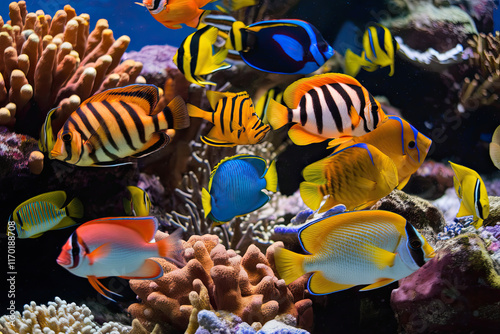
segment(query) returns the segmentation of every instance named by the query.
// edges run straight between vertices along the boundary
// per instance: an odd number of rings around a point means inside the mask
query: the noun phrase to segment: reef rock
[[[440,249],[434,258],[413,274],[399,281],[400,287],[392,291],[391,300],[391,305],[396,314],[401,329],[406,333],[458,333],[485,332],[489,330],[500,328],[500,277],[482,239],[474,233],[468,233],[448,240],[444,248]]]
[[[487,218],[487,219],[484,220],[483,225],[494,225],[499,222],[500,222],[500,197],[496,196],[488,196],[490,207],[490,212]]]

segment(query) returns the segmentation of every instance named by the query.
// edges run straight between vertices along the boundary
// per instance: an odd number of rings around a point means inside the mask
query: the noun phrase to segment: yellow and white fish
[[[36,196],[20,204],[13,212],[11,217],[15,222],[18,238],[36,238],[40,236],[46,231],[66,228],[78,224],[71,218],[79,218],[83,217],[83,206],[79,199],[75,198],[65,206],[67,196],[64,191],[52,191]]]
[[[148,216],[150,212],[151,206],[151,202],[149,196],[146,191],[138,187],[134,186],[126,186],[129,193],[129,197],[123,198],[123,203],[124,209],[126,214],[130,216]]]
[[[487,218],[490,211],[489,200],[486,188],[481,178],[477,172],[464,166],[449,162],[455,174],[453,180],[456,193],[460,200],[460,207],[456,217],[473,216],[473,226],[477,229],[483,225],[483,220]]]
[[[381,287],[408,276],[417,270],[434,256],[434,250],[417,230],[400,215],[386,211],[374,210],[365,211],[346,212],[313,221],[299,230],[299,239],[302,247],[309,255],[298,254],[284,248],[277,248],[275,254],[275,261],[279,277],[285,280],[285,284],[290,284],[304,274],[313,272],[307,284],[309,292],[316,295],[327,294],[347,289],[357,285],[368,285],[360,290],[365,291]]]
[[[191,117],[195,117],[202,118],[215,125],[206,136],[202,136],[201,140],[205,143],[212,146],[229,147],[239,145],[251,145],[260,142],[270,130],[270,126],[264,124],[255,113],[252,101],[247,92],[241,92],[239,93],[207,91],[207,97],[213,110],[213,112],[203,110],[191,104],[187,104],[188,112]]]
[[[165,109],[157,114],[152,114],[159,99],[158,89],[155,85],[135,84],[124,87],[111,89],[95,95],[86,100],[71,114],[58,134],[57,139],[49,157],[79,166],[110,166],[120,164],[114,162],[120,158],[131,157],[139,158],[157,151],[169,143],[171,137],[165,132],[169,129],[182,129],[189,126],[189,116],[184,102],[181,97],[174,98]]]
[[[328,139],[363,135],[373,130],[383,121],[386,116],[381,107],[380,103],[355,79],[347,75],[334,73],[326,73],[298,80],[286,88],[283,96],[286,106],[282,105],[271,99],[267,111],[267,117],[273,129],[277,129],[289,123],[294,123],[287,134],[296,145],[306,145],[321,142]]]

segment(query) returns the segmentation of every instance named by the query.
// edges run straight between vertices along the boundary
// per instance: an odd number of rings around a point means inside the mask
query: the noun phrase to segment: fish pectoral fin
[[[210,193],[204,188],[202,188],[202,205],[204,212],[205,219],[211,211],[212,209],[211,201],[212,199]]]
[[[352,186],[355,187],[366,190],[374,190],[377,185],[378,184],[374,181],[367,178],[362,177],[358,177],[352,181]]]
[[[73,226],[78,224],[74,220],[69,217],[64,217],[57,225],[52,228],[54,230],[62,229],[65,228]]]
[[[98,260],[108,255],[111,249],[111,245],[110,243],[106,243],[98,247],[87,255],[87,256],[89,260],[89,264],[92,265]]]
[[[136,270],[125,275],[118,276],[125,279],[156,279],[163,276],[163,270],[159,263],[151,259],[146,259],[140,268]]]
[[[218,103],[221,99],[231,96],[232,96],[236,95],[234,93],[230,94],[221,92],[213,91],[212,90],[206,92],[206,96],[212,109],[215,110]]]
[[[364,252],[369,259],[377,266],[377,268],[381,270],[387,267],[392,267],[396,258],[396,254],[376,246],[370,244],[366,244],[363,248]]]
[[[396,281],[395,279],[386,278],[382,278],[376,282],[361,289],[358,291],[366,291],[374,289],[379,288],[392,283]]]
[[[353,139],[353,137],[349,136],[345,136],[343,137],[335,138],[328,143],[328,145],[327,149],[330,149],[345,143]]]
[[[304,202],[307,206],[313,210],[317,210],[320,206],[324,196],[321,190],[321,185],[310,182],[302,182],[299,187],[300,189],[300,194]]]
[[[331,195],[329,195],[329,196],[319,210],[318,213],[322,213],[327,211],[335,206],[340,204],[338,200],[337,200]]]
[[[123,296],[114,292],[113,292],[104,286],[97,278],[98,277],[91,275],[93,276],[87,276],[89,282],[96,291],[104,297],[109,300],[116,302],[116,301],[106,295],[104,292],[105,291],[109,293],[117,296],[122,297]]]
[[[304,53],[303,46],[296,40],[286,35],[277,34],[272,37],[276,43],[278,43],[284,53],[295,61],[299,62],[304,59]]]
[[[135,158],[141,158],[153,153],[161,149],[165,146],[170,142],[170,136],[164,132],[159,132],[153,134],[151,139],[141,148],[141,151],[132,155],[131,156]]]
[[[310,133],[305,130],[298,124],[296,124],[291,127],[288,132],[288,135],[292,141],[293,142],[297,145],[301,145],[302,146],[311,144],[315,143],[319,143],[324,141],[328,138],[326,138]]]
[[[333,282],[324,277],[324,275],[320,272],[314,272],[310,278],[308,282],[308,289],[312,294],[319,295],[327,294],[343,290],[348,289],[354,286],[350,284],[342,284]]]

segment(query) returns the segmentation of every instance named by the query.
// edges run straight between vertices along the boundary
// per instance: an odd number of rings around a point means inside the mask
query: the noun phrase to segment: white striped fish
[[[166,132],[167,129],[182,129],[189,126],[189,118],[185,104],[181,97],[174,98],[163,111],[153,115],[152,113],[159,99],[158,89],[155,85],[136,84],[119,88],[111,89],[95,95],[83,102],[77,110],[72,113],[58,134],[54,147],[50,154],[50,159],[56,159],[79,166],[108,166],[121,163],[113,163],[118,159],[131,156],[137,158],[153,153],[169,143],[170,139]]]
[[[386,116],[379,103],[357,80],[347,75],[335,73],[326,73],[298,80],[288,86],[284,93],[285,106],[271,99],[267,112],[267,117],[272,127],[276,130],[289,123],[294,123],[287,134],[296,145],[306,145],[321,142],[330,138],[346,137],[346,140],[353,136],[358,136],[368,133],[377,127]]]
[[[269,125],[265,125],[255,113],[253,104],[247,92],[234,93],[228,92],[223,93],[212,91],[207,91],[207,97],[213,110],[213,112],[203,110],[193,105],[189,104],[187,106],[190,117],[202,118],[214,124],[214,126],[207,136],[202,136],[201,140],[208,145],[215,146],[227,147],[239,145],[248,145],[255,144],[261,141],[270,129]]]
[[[34,197],[20,204],[13,212],[11,219],[13,219],[16,225],[17,234],[18,238],[35,238],[40,236],[46,231],[65,228],[78,224],[71,218],[79,218],[83,217],[83,207],[81,202],[75,197],[67,206],[63,207],[67,197],[65,191],[55,191],[42,194]]]

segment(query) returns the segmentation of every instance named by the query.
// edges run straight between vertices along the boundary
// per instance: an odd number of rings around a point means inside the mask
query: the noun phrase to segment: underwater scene
[[[500,329],[500,13],[498,0],[78,0],[0,1],[0,225],[1,279],[0,334],[113,333],[261,334],[406,333],[492,333]]]

